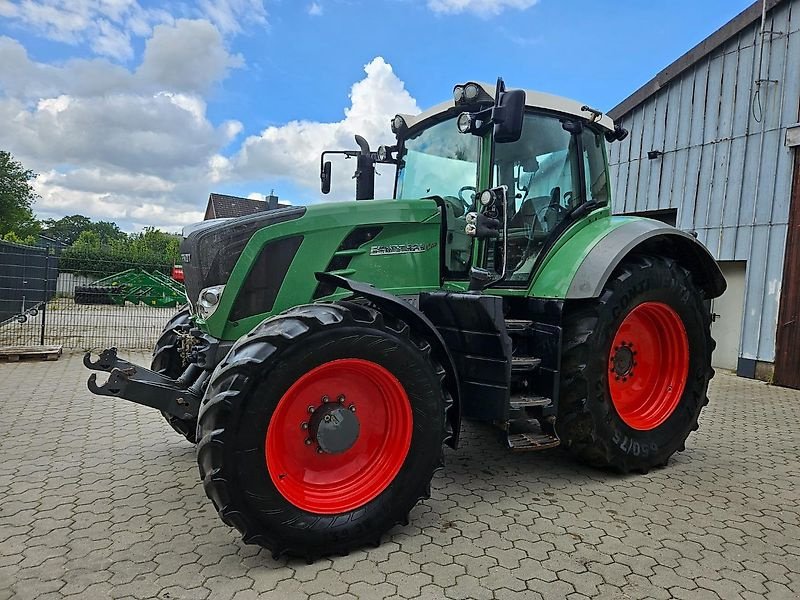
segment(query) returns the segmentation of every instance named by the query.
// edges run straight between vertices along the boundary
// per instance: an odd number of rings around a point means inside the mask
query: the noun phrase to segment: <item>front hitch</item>
[[[162,411],[183,420],[193,420],[197,418],[202,395],[202,386],[210,371],[200,369],[197,365],[191,364],[180,378],[174,379],[127,361],[118,357],[116,348],[110,348],[101,352],[97,360],[92,362],[91,352],[86,353],[83,360],[84,364],[88,369],[110,373],[107,382],[98,385],[96,374],[92,373],[87,382],[88,389],[94,394],[121,398]]]

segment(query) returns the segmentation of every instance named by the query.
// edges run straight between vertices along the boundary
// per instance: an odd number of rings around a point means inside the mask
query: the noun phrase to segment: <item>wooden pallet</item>
[[[0,346],[0,359],[6,359],[10,362],[16,362],[23,358],[28,358],[52,361],[58,359],[62,353],[62,345],[52,345],[48,346]]]

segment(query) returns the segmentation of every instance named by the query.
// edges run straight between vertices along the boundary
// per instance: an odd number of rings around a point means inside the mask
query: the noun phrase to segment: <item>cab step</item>
[[[525,432],[521,433],[507,434],[507,444],[510,449],[515,452],[537,451],[556,447],[560,445],[560,440],[557,436],[541,432]]]
[[[540,358],[527,356],[523,357],[512,357],[512,373],[522,373],[534,370],[539,367],[542,361]]]
[[[522,418],[509,421],[506,425],[505,431],[506,435],[506,443],[507,447],[514,451],[533,451],[542,450],[559,446],[561,442],[554,429],[550,426],[544,428],[539,420],[534,418]]]
[[[525,332],[535,324],[535,322],[530,320],[518,319],[506,319],[505,321],[507,330],[509,334]]]
[[[522,410],[528,408],[546,407],[552,405],[552,400],[543,396],[533,395],[521,395],[512,397],[510,401],[510,406],[511,410]]]

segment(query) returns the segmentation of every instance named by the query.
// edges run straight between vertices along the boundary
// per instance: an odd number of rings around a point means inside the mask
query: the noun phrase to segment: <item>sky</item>
[[[0,147],[37,173],[35,212],[40,219],[76,214],[116,222],[129,233],[152,225],[172,232],[202,219],[210,191],[259,198],[273,191],[284,201],[299,204],[354,198],[353,161],[334,163],[332,194],[323,197],[319,191],[319,154],[324,149],[354,149],[353,134],[363,134],[373,147],[393,141],[388,122],[396,113],[414,113],[451,98],[454,84],[471,80],[492,82],[501,75],[508,86],[533,89],[574,98],[603,110],[611,109],[654,75],[752,3],[748,0],[451,0],[219,0],[150,2],[146,0],[0,0]],[[379,195],[391,196],[393,172],[383,166],[375,186]]]

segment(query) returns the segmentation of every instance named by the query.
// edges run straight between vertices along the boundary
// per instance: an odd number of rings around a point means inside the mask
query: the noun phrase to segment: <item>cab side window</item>
[[[610,200],[605,157],[605,139],[602,135],[587,127],[582,131],[583,159],[586,180],[585,184],[587,197],[587,201],[604,204]]]

